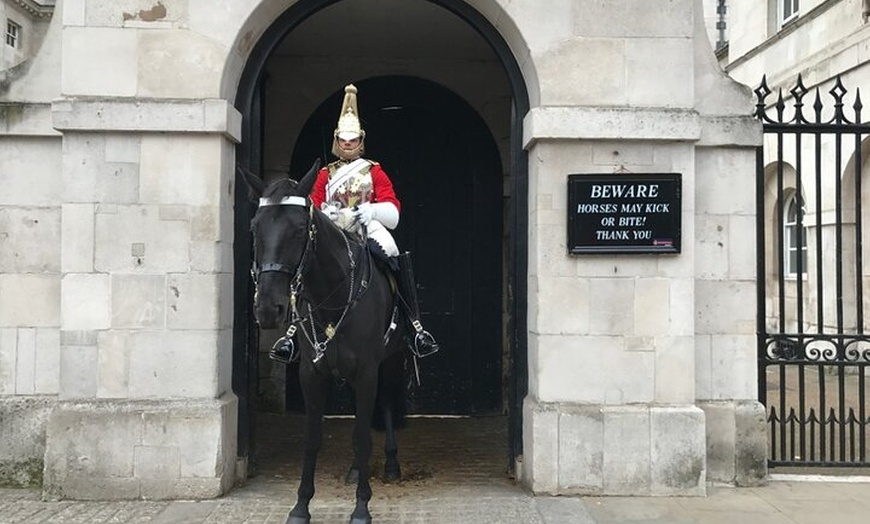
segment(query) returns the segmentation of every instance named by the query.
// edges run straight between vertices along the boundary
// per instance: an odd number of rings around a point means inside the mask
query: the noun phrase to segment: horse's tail
[[[385,407],[389,410],[392,416],[393,428],[397,430],[406,427],[407,404],[406,352],[400,349],[387,356],[379,366],[378,387],[375,412],[372,421],[372,428],[381,431],[386,430],[385,417]]]

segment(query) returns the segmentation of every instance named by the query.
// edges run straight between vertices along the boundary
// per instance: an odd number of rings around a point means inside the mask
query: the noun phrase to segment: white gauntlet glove
[[[336,203],[323,202],[321,206],[321,211],[329,217],[332,221],[336,221],[339,214],[340,208]]]
[[[352,232],[357,232],[359,228],[357,218],[356,220],[355,211],[349,208],[342,208],[339,204],[335,203],[324,202],[321,206],[321,210],[326,216],[330,218],[332,222],[342,229]]]
[[[368,226],[376,214],[374,207],[369,203],[364,203],[354,208],[354,216],[356,220],[366,226]]]
[[[355,208],[354,215],[355,219],[367,227],[372,220],[376,220],[388,228],[393,229],[398,225],[399,217],[398,211],[392,203],[386,202],[380,203],[365,203],[361,204]]]

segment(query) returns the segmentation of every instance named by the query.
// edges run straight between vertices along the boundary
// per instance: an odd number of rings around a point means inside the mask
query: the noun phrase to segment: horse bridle
[[[295,271],[282,262],[271,262],[259,264],[255,258],[252,265],[251,274],[256,288],[258,287],[260,274],[270,272],[277,272],[291,275],[290,286],[289,290],[291,306],[294,316],[296,316],[296,299],[302,284],[302,275],[307,265],[308,258],[316,239],[316,226],[313,220],[314,209],[307,198],[299,196],[287,196],[277,201],[266,198],[260,198],[259,207],[278,205],[292,205],[306,207],[308,211],[308,233],[302,255]],[[296,319],[292,319],[291,325],[295,324]]]
[[[317,229],[313,219],[314,207],[309,198],[298,196],[287,196],[277,201],[266,198],[260,198],[259,206],[288,205],[305,207],[308,212],[308,233],[302,255],[295,271],[285,264],[280,262],[272,262],[260,264],[255,260],[251,271],[256,289],[260,274],[268,272],[278,272],[291,275],[289,290],[289,303],[288,314],[293,315],[288,319],[289,325],[284,338],[288,340],[292,338],[297,330],[297,325],[306,320],[298,313],[297,304],[297,298],[302,292],[302,278],[307,266],[307,262],[316,240]],[[356,297],[353,296],[354,286],[354,272],[356,265],[346,232],[342,232],[346,243],[350,267],[349,274],[350,281],[347,301],[337,322],[328,324],[324,330],[325,340],[318,341],[314,317],[314,309],[308,303],[308,311],[311,327],[310,335],[304,328],[302,331],[315,351],[313,362],[319,361],[324,354],[328,343],[334,336],[349,312],[357,303],[368,288],[368,279],[362,279]]]

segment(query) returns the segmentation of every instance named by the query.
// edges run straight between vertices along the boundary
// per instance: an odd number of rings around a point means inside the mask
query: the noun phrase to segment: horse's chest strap
[[[325,326],[317,320],[314,309],[309,306],[309,317],[311,320],[311,334],[310,341],[315,350],[315,355],[313,362],[318,362],[326,352],[327,345],[331,342],[344,322],[353,311],[368,288],[368,280],[362,280],[355,296],[352,295],[352,288],[351,295],[338,320],[334,322],[328,322]],[[321,340],[317,339],[318,325],[323,326],[320,330],[325,339]]]
[[[372,266],[370,255],[363,258],[367,263],[368,273],[365,278],[361,278],[358,286],[355,285],[355,275],[357,267],[353,255],[349,240],[345,234],[345,240],[350,266],[346,278],[348,282],[348,297],[338,319],[333,322],[324,323],[317,318],[317,312],[322,308],[312,305],[310,299],[308,301],[308,316],[310,320],[310,334],[307,330],[301,329],[313,348],[315,353],[313,360],[314,364],[320,361],[326,352],[327,346],[342,326],[347,317],[355,308],[368,289],[371,276]],[[321,341],[317,331],[322,333],[323,337]]]

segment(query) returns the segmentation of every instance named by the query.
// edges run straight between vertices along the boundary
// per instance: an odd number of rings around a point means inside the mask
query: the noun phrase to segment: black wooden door
[[[394,234],[400,249],[412,251],[424,326],[435,335],[442,347],[441,352],[420,361],[421,386],[412,390],[411,412],[464,414],[500,411],[502,394],[502,236],[502,166],[492,136],[474,109],[454,93],[434,83],[409,77],[383,77],[357,82],[360,115],[366,134],[366,157],[380,162],[393,181],[402,206],[400,223]],[[343,96],[343,89],[329,97],[308,120],[294,149],[291,172],[301,174],[313,159],[327,154]],[[287,406],[302,408],[295,366],[289,369]],[[350,392],[339,390],[332,404],[333,412],[351,412]]]

